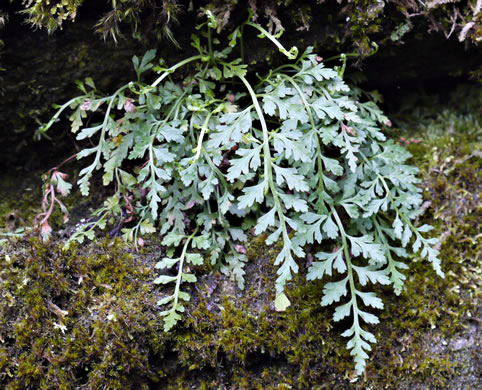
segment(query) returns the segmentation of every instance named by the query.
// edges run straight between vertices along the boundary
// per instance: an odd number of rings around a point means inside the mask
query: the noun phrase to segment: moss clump
[[[43,244],[37,239],[32,238],[12,243],[1,255],[0,291],[3,297],[0,307],[0,337],[2,341],[0,353],[1,388],[15,389],[26,388],[100,388],[123,389],[135,385],[139,388],[145,388],[149,382],[156,379],[157,375],[151,369],[148,356],[160,350],[162,335],[158,330],[159,322],[151,281],[152,276],[151,267],[136,260],[128,253],[120,242],[107,240],[83,249],[75,248],[66,253],[54,244]]]

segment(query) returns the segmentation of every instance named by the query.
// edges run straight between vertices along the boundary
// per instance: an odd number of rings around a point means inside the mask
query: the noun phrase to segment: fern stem
[[[387,267],[389,271],[393,278],[393,276],[397,271],[396,267],[395,262],[391,254],[390,247],[388,242],[383,232],[380,224],[377,218],[373,216],[372,219],[373,223],[376,228],[376,233],[382,242],[385,249],[386,247],[385,254],[388,260],[388,265]],[[394,289],[397,296],[400,292],[397,293],[397,290],[395,286]],[[393,284],[393,279],[392,280],[391,278],[392,282]]]
[[[250,94],[261,124],[263,135],[264,164],[266,185],[265,188],[265,192],[267,191],[268,187],[272,194],[283,234],[283,243],[290,242],[282,207],[277,192],[273,179],[271,155],[269,145],[269,134],[266,122],[261,108],[259,102],[253,89],[247,80],[244,76],[238,75],[248,90]]]
[[[203,140],[209,124],[209,122],[214,112],[210,112],[203,123],[201,130],[201,132],[198,139],[195,156],[194,157],[191,163],[195,163],[199,158],[201,153]]]
[[[244,76],[238,75],[238,76],[247,88],[253,102],[256,111],[259,117],[262,129],[263,135],[263,141],[264,163],[264,175],[267,182],[265,189],[266,192],[268,184],[272,182],[272,176],[271,157],[268,140],[269,140],[269,134],[265,118],[261,108],[259,102],[253,89],[250,84]]]
[[[225,176],[216,166],[209,155],[202,146],[201,148],[201,152],[206,160],[208,164],[211,168],[216,174],[228,192],[230,187],[226,180],[225,181]]]
[[[192,240],[197,233],[199,227],[197,225],[194,231],[186,240],[183,247],[179,263],[179,268],[175,287],[174,294],[174,302],[172,307],[170,311],[172,311],[176,309],[178,303],[180,286],[182,278],[183,265],[186,255],[187,249],[191,240]]]
[[[202,59],[203,55],[197,55],[184,60],[171,67],[164,72],[164,73],[151,84],[151,87],[155,87],[159,84],[168,76],[176,70],[181,67],[189,63],[197,60]]]
[[[288,57],[288,59],[292,60],[296,59],[298,53],[298,49],[294,46],[289,50],[291,51],[286,50],[284,47],[275,37],[262,27],[254,23],[248,21],[245,24],[253,27],[257,29],[261,32],[261,34],[265,36],[278,47],[279,51]]]
[[[342,222],[335,208],[330,205],[330,209],[334,217],[341,234],[344,253],[345,256],[349,281],[352,303],[355,333],[358,338],[360,336],[359,327],[358,310],[356,296],[356,291],[351,260],[348,244],[346,237],[346,233],[343,226]]]
[[[388,186],[383,176],[379,175],[377,175],[377,176],[380,180],[389,197],[391,203],[397,213],[416,235],[421,237],[420,233],[417,230],[406,216],[404,213],[402,213],[396,204],[393,195],[388,187]]]
[[[198,160],[200,155],[203,148],[202,146],[204,138],[205,133],[208,131],[209,122],[211,118],[213,115],[218,113],[223,110],[224,106],[224,104],[219,104],[213,111],[209,112],[209,113],[203,123],[197,145],[196,149],[196,153],[192,161],[193,163],[197,161]]]
[[[79,100],[83,100],[90,96],[87,94],[85,95],[79,96],[74,98],[70,100],[66,103],[61,106],[47,124],[40,127],[38,131],[40,134],[44,134],[58,119],[64,110],[69,107],[74,103],[75,103]]]
[[[317,158],[318,172],[320,177],[318,184],[319,197],[318,202],[321,202],[322,206],[324,206],[324,201],[323,196],[321,196],[324,191],[323,176],[323,168],[321,156],[321,144],[318,135],[314,119],[312,113],[311,108],[305,97],[297,83],[290,77],[286,75],[282,74],[280,75],[290,82],[297,91],[303,103],[308,114],[311,126],[315,136],[317,152]]]
[[[102,145],[105,141],[105,135],[107,131],[107,124],[110,117],[110,113],[112,109],[114,101],[118,94],[119,94],[125,89],[129,88],[129,85],[125,85],[119,89],[110,97],[110,101],[107,108],[102,125],[101,136],[100,134],[99,142],[96,148],[96,153],[94,161],[89,167],[85,168],[84,167],[85,173],[80,180],[76,183],[80,184],[84,179],[88,178],[97,167],[99,163],[102,152]],[[82,195],[88,195],[88,191],[86,194]],[[82,194],[82,188],[81,191]]]

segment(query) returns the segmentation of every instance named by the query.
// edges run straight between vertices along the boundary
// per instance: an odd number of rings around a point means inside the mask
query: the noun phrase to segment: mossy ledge
[[[482,213],[480,202],[482,177],[480,147],[480,128],[475,115],[444,111],[430,116],[418,115],[418,133],[408,134],[404,130],[392,135],[402,137],[428,135],[419,143],[411,141],[408,147],[422,171],[426,211],[419,221],[433,224],[442,240],[440,248],[446,279],[438,278],[428,265],[416,259],[411,262],[405,288],[398,298],[388,288],[382,296],[386,307],[380,315],[381,324],[373,328],[377,339],[365,376],[350,384],[353,366],[338,328],[331,320],[332,310],[320,307],[322,282],[308,284],[301,275],[293,281],[288,292],[292,305],[286,312],[278,313],[273,308],[275,270],[272,261],[279,248],[265,246],[263,237],[252,237],[247,248],[250,261],[246,268],[246,291],[240,291],[233,280],[214,269],[207,275],[198,269],[199,283],[191,291],[193,298],[187,307],[183,322],[169,333],[162,332],[163,322],[156,303],[163,292],[151,283],[157,273],[153,268],[163,250],[155,241],[147,242],[140,254],[119,240],[101,239],[87,245],[73,247],[67,252],[61,250],[61,239],[45,243],[34,237],[12,240],[0,249],[0,387],[8,389],[216,389],[220,388],[253,389],[367,389],[474,389],[480,386],[480,278],[481,238],[479,222]]]

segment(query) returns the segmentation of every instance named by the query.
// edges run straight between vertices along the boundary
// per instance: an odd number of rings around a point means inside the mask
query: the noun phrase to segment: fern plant
[[[278,266],[275,303],[279,311],[290,305],[284,289],[306,257],[306,248],[313,244],[319,249],[307,273],[307,280],[331,278],[324,286],[321,305],[335,305],[334,322],[351,316],[352,324],[343,334],[356,363],[356,373],[363,373],[374,336],[368,329],[380,320],[367,309],[383,309],[383,302],[374,292],[376,284],[393,285],[396,295],[402,291],[407,265],[400,260],[418,252],[431,263],[438,275],[443,276],[435,246],[437,239],[424,237],[431,227],[413,225],[422,204],[416,168],[405,164],[411,154],[385,136],[384,131],[391,124],[379,108],[358,89],[349,87],[343,80],[345,64],[332,70],[309,47],[299,57],[297,48],[285,49],[275,36],[250,21],[244,24],[258,29],[261,37],[268,37],[290,61],[253,83],[241,58],[233,58],[233,49],[242,39],[242,26],[231,33],[228,47],[215,51],[211,32],[216,26],[217,20],[208,12],[207,46],[202,45],[200,36],[192,36],[192,44],[198,54],[168,68],[159,63],[154,66],[155,50],[148,51],[142,59],[133,57],[137,78],[106,97],[97,90],[91,78],[78,85],[84,94],[62,105],[51,121],[39,130],[46,132],[67,108],[73,109],[72,128],[79,141],[89,139],[90,145],[78,153],[77,158],[90,161],[80,173],[78,183],[81,193],[87,196],[94,171],[103,170],[103,185],[113,185],[114,193],[96,213],[93,220],[80,226],[68,242],[94,238],[94,230],[115,223],[121,226],[124,239],[143,245],[142,235],[156,232],[162,236],[169,254],[156,264],[162,274],[153,282],[173,287],[172,292],[159,301],[165,321],[165,331],[169,331],[179,320],[190,295],[184,284],[197,282],[192,268],[207,261],[219,266],[224,273],[233,273],[240,289],[244,287],[247,230],[253,228],[256,235],[267,234],[266,245],[281,241],[282,248],[273,263]],[[160,75],[150,84],[142,81],[145,73],[152,70]],[[63,192],[71,189],[63,184]]]

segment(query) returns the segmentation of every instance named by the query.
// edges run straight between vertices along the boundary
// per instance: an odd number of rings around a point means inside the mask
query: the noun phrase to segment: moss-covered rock
[[[480,387],[480,269],[481,247],[480,220],[482,210],[480,204],[482,178],[480,144],[480,92],[466,89],[454,101],[437,105],[430,99],[429,109],[412,110],[408,116],[402,113],[393,119],[401,129],[392,133],[413,152],[413,162],[421,168],[425,200],[425,212],[420,218],[420,223],[428,222],[436,227],[434,235],[441,236],[441,257],[446,278],[441,280],[426,263],[414,258],[407,273],[406,287],[398,298],[388,289],[380,294],[386,306],[380,315],[381,323],[371,329],[377,338],[365,376],[351,384],[353,364],[339,331],[347,325],[331,322],[332,310],[320,307],[323,281],[305,282],[303,268],[287,292],[293,305],[285,312],[277,312],[273,306],[276,271],[272,264],[279,248],[264,246],[264,237],[251,237],[246,249],[250,260],[246,268],[246,289],[241,292],[233,279],[206,266],[194,270],[200,281],[191,289],[192,301],[187,305],[183,322],[166,335],[156,302],[164,292],[151,283],[157,273],[152,269],[163,251],[153,238],[139,253],[117,240],[107,239],[72,248],[66,252],[61,249],[62,239],[46,243],[32,237],[10,241],[0,249],[0,386],[9,389],[37,388],[62,389],[216,388],[279,389],[299,388],[380,389],[463,389]],[[457,110],[443,110],[449,104]],[[422,107],[411,102],[409,107]]]
[[[83,386],[87,388],[127,388],[131,386],[145,387],[149,381],[156,378],[149,362],[149,357],[159,350],[163,336],[158,327],[159,323],[151,279],[151,266],[128,253],[120,242],[107,240],[85,248],[73,248],[68,252],[64,252],[54,244],[43,244],[37,239],[31,238],[11,243],[7,250],[3,249],[1,254],[2,270],[0,277],[0,290],[3,298],[0,306],[1,370],[0,382],[3,388],[15,389],[28,388],[55,388],[68,389]]]

